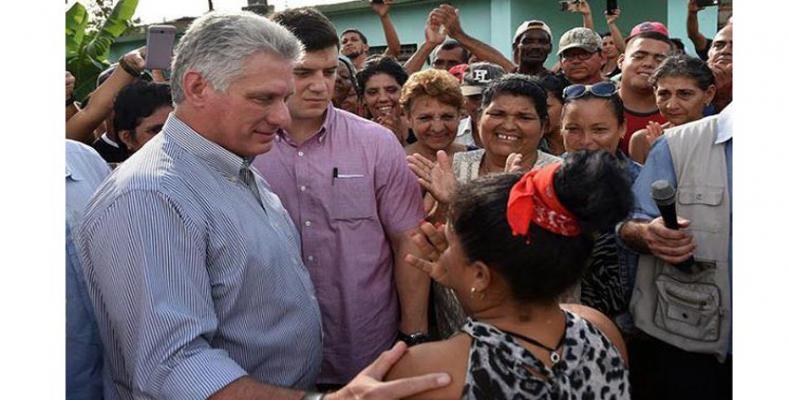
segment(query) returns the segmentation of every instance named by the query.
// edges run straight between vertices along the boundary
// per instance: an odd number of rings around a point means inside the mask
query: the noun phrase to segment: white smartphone
[[[173,46],[175,41],[176,27],[171,25],[152,25],[148,27],[146,43],[146,69],[156,69],[169,70],[173,53]]]

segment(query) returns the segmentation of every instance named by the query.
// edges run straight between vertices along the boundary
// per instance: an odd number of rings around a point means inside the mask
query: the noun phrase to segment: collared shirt
[[[66,140],[66,243],[66,398],[71,399],[99,399],[103,397],[102,378],[102,347],[92,306],[88,297],[77,248],[72,235],[78,227],[87,204],[98,186],[110,173],[110,169],[97,152],[87,145],[71,140]],[[112,390],[108,386],[104,390]]]
[[[473,131],[472,126],[471,117],[467,116],[467,117],[460,120],[457,130],[457,135],[454,143],[462,144],[468,146],[476,146],[474,139]]]
[[[666,179],[673,187],[677,187],[677,180],[668,143],[663,135],[652,146],[643,169],[633,187],[633,191],[635,198],[635,209],[631,218],[652,220],[661,214],[651,196],[651,185],[655,180]],[[727,166],[728,192],[732,197],[732,105],[728,105],[718,116],[717,129],[716,144],[725,143],[725,154]]]
[[[262,178],[254,176],[259,192],[260,204],[241,176],[247,161],[206,139],[171,113],[161,133],[119,166],[91,200],[80,230],[79,241],[89,295],[94,306],[108,366],[121,398],[158,398],[191,399],[205,398],[247,373],[261,382],[286,387],[309,388],[314,385],[321,359],[320,314],[308,273],[300,259],[299,235],[280,202]]]
[[[390,237],[416,227],[424,217],[419,186],[415,176],[408,168],[402,148],[392,133],[379,125],[334,108],[330,103],[323,124],[315,134],[300,145],[296,144],[285,131],[280,132],[271,151],[258,157],[254,164],[281,199],[301,233],[303,259],[310,273],[321,308],[324,330],[324,361],[318,383],[344,384],[394,342],[399,324],[399,306],[393,276],[393,256]]]
[[[121,163],[129,157],[129,153],[125,147],[109,138],[108,134],[106,132],[97,139],[91,145],[107,163]]]

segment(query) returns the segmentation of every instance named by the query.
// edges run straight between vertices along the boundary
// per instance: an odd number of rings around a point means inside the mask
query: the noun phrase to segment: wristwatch
[[[306,392],[302,398],[302,400],[321,400],[323,399],[325,395],[324,393],[312,392]]]
[[[126,62],[123,58],[121,58],[118,63],[119,65],[125,72],[133,77],[140,77],[142,73],[142,71],[138,71],[133,67]]]
[[[420,331],[413,333],[408,335],[404,333],[399,331],[398,334],[397,339],[405,342],[409,347],[430,341],[430,336]]]

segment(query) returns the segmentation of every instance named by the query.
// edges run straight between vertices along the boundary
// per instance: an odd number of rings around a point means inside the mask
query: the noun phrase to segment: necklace
[[[550,355],[550,359],[553,365],[560,361],[560,356],[558,352],[559,347],[563,344],[566,334],[567,327],[563,330],[562,335],[554,349],[541,343],[536,340],[526,336],[513,332],[501,329],[499,330],[504,333],[514,337],[518,338],[543,349],[548,351]]]

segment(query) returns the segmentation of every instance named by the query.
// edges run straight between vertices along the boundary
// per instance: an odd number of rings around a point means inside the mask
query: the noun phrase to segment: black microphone
[[[651,186],[651,195],[657,206],[663,219],[665,226],[670,229],[679,230],[675,206],[675,188],[666,180],[656,180]],[[694,262],[693,256],[678,264],[674,266],[685,273],[690,273]]]

